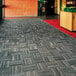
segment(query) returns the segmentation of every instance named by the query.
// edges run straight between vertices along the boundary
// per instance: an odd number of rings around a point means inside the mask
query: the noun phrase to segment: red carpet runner
[[[71,32],[61,27],[60,26],[60,20],[58,19],[54,19],[56,20],[43,20],[46,22],[55,27],[63,32],[64,32],[74,38],[76,38],[76,32]]]

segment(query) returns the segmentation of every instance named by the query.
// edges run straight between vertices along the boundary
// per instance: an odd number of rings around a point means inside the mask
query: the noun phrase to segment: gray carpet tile
[[[76,40],[68,35],[62,32],[38,18],[33,18],[29,19],[17,19],[3,20],[0,25],[0,76],[76,76]]]

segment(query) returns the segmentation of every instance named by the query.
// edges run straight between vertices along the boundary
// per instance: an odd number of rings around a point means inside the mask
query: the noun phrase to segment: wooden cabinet
[[[76,31],[76,13],[68,12],[61,11],[60,16],[60,26],[70,31]]]
[[[76,13],[73,13],[73,26],[72,27],[73,31],[76,31]]]

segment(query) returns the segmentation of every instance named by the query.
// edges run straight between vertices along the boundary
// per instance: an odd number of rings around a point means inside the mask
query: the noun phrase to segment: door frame
[[[0,0],[0,21],[2,18],[2,0]]]
[[[3,5],[2,10],[2,18],[5,18],[5,0],[2,0],[2,7]]]

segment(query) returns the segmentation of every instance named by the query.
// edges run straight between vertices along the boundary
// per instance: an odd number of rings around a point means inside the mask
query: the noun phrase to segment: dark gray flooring
[[[72,38],[64,33],[53,27],[43,21],[43,20],[35,18],[30,18],[32,19],[18,19],[4,20],[0,25],[0,76],[76,76],[76,40]]]
[[[44,20],[47,19],[47,20],[50,19],[60,19],[60,15],[52,15],[50,16],[38,16],[39,18]]]

